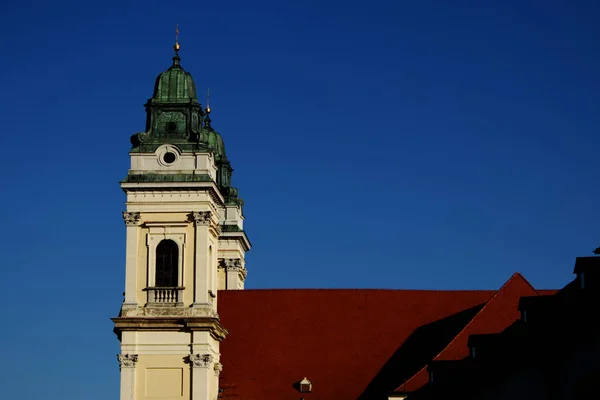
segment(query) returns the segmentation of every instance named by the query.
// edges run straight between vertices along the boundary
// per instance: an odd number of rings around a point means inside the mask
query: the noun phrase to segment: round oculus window
[[[163,160],[166,164],[170,164],[176,161],[176,157],[175,153],[169,151],[163,154]]]
[[[169,132],[175,132],[177,129],[177,123],[171,121],[166,124],[166,130]]]

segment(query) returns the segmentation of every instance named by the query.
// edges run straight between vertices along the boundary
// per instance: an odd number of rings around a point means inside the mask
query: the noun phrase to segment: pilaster
[[[192,367],[192,400],[208,400],[215,397],[213,393],[211,393],[216,386],[217,375],[215,367],[222,364],[216,362],[213,367],[213,356],[210,354],[193,354],[189,356],[189,360]]]
[[[242,260],[235,258],[229,259],[220,259],[220,265],[225,269],[225,280],[226,278],[225,287],[226,290],[244,290],[244,284],[247,273],[246,269],[244,268]]]
[[[137,306],[136,296],[137,284],[136,272],[138,245],[139,247],[139,227],[141,219],[141,216],[139,212],[123,212],[123,217],[126,227],[126,260],[125,283],[125,293],[124,306]]]
[[[204,308],[213,308],[213,301],[216,296],[216,288],[214,285],[216,271],[210,271],[213,266],[212,259],[216,253],[216,249],[212,249],[210,238],[213,234],[215,229],[211,211],[200,211],[198,212],[192,212],[191,217],[194,223],[195,231],[194,268],[195,273],[194,290],[194,298],[193,307]]]
[[[138,354],[118,354],[117,356],[120,366],[121,375],[120,392],[120,400],[134,400],[135,396],[135,367],[138,360]]]

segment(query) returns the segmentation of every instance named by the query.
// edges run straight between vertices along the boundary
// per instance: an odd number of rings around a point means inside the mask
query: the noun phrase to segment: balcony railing
[[[150,287],[145,289],[148,293],[148,305],[155,306],[176,306],[183,305],[183,287]]]

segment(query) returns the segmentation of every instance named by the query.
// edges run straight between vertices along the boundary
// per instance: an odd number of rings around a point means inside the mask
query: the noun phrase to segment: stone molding
[[[219,362],[216,362],[214,365],[215,376],[219,376],[223,368],[223,364]]]
[[[233,270],[238,271],[242,268],[242,263],[240,259],[235,258],[232,258],[228,259],[222,259],[224,266],[227,270]]]
[[[210,229],[211,233],[214,237],[218,237],[220,235],[221,231],[221,229],[219,225],[215,224],[211,224]]]
[[[219,259],[219,267],[224,268],[226,272],[232,271],[237,272],[241,275],[244,280],[247,275],[247,270],[243,265],[241,259],[236,259],[232,258],[230,259]]]
[[[144,307],[140,307],[136,304],[132,306],[127,306],[123,305],[121,309],[120,317],[130,318],[133,317],[152,318],[157,317],[167,318],[171,317],[188,318],[200,318],[204,317],[213,318],[218,318],[218,315],[215,310],[207,306],[205,307],[196,306],[190,307],[184,307],[180,306],[176,303],[169,307],[165,306],[158,306],[154,303],[149,303]]]
[[[221,232],[220,226],[216,224],[212,217],[213,217],[214,213],[210,211],[195,211],[190,214],[189,219],[194,222],[195,226],[207,226],[210,232],[214,237],[218,237]]]
[[[189,356],[189,360],[193,367],[196,368],[200,367],[204,368],[208,368],[209,367],[211,363],[213,358],[212,355],[208,354],[193,354]]]
[[[219,315],[218,314],[213,306],[213,298],[210,293],[212,292],[209,289],[208,293],[209,295],[206,303],[193,303],[189,309],[192,310],[191,317],[202,316],[212,317],[218,319]]]
[[[141,217],[140,213],[138,212],[123,212],[122,215],[126,226],[135,226],[139,225]]]
[[[136,364],[138,360],[138,355],[136,354],[117,354],[117,358],[119,362],[120,368],[135,368]]]
[[[125,331],[180,331],[188,332],[192,331],[201,332],[208,332],[212,338],[218,341],[222,341],[229,332],[221,325],[217,314],[213,317],[180,317],[168,316],[160,317],[158,316],[149,318],[145,317],[123,317],[111,318],[115,325],[115,333],[120,334]]]
[[[225,232],[221,231],[219,238],[219,240],[233,240],[238,241],[243,248],[244,248],[244,251],[248,251],[251,249],[251,245],[249,241],[245,232],[246,231],[232,232]]]
[[[198,225],[205,226],[210,226],[212,221],[212,213],[209,211],[200,211],[198,212],[194,211],[191,215],[192,220],[198,227]]]

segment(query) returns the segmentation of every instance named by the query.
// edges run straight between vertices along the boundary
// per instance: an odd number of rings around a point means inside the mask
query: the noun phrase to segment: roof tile
[[[540,295],[521,274],[516,273],[502,286],[486,304],[453,340],[433,360],[457,360],[468,356],[468,339],[470,335],[496,333],[501,332],[521,316],[517,307],[521,296],[535,296]],[[395,390],[397,392],[409,392],[417,390],[428,382],[427,366],[424,366],[420,371]]]
[[[409,336],[420,327],[485,303],[492,297],[494,291],[445,291],[318,289],[291,289],[283,290],[219,291],[218,310],[223,325],[230,333],[221,344],[221,361],[224,367],[220,377],[221,398],[255,399],[291,398],[300,396],[294,385],[306,376],[313,384],[312,393],[302,393],[305,399],[358,398],[386,363]]]

